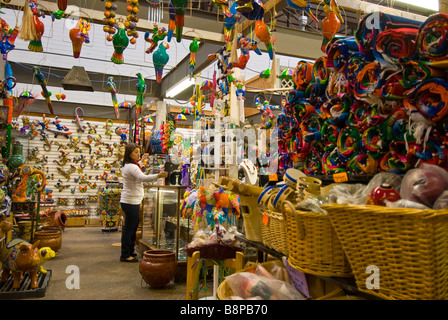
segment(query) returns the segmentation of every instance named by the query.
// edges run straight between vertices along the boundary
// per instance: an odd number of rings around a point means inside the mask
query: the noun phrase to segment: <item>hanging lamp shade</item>
[[[178,114],[175,118],[176,121],[186,121],[187,119],[185,115],[181,113],[182,114]]]
[[[83,91],[92,91],[93,93],[94,89],[85,69],[81,66],[73,66],[72,68],[61,82],[62,87],[66,90]]]

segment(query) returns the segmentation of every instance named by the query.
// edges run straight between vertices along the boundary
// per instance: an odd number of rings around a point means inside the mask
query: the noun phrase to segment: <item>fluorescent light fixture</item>
[[[415,6],[424,8],[436,11],[439,11],[439,0],[424,0],[426,1],[418,0],[397,0],[397,2],[413,5]]]
[[[166,97],[174,97],[178,94],[196,83],[194,78],[185,78],[185,79],[181,81],[169,89],[167,90]]]

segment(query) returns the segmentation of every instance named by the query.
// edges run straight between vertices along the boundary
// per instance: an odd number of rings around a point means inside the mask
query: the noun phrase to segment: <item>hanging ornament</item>
[[[190,64],[190,74],[192,77],[196,61],[196,60],[195,56],[199,48],[199,46],[198,42],[199,38],[195,37],[192,42],[191,42],[189,47],[190,55],[189,66]]]
[[[112,36],[108,35],[107,38],[108,41],[112,41],[114,49],[114,52],[111,58],[111,61],[116,64],[123,64],[124,62],[124,58],[123,53],[129,44],[129,39],[126,33],[126,30],[123,22],[119,21],[121,22],[118,22],[118,29],[116,33]]]
[[[35,95],[29,91],[23,91],[18,98],[18,103],[16,107],[14,109],[14,113],[16,117],[19,117],[22,112],[23,112],[34,102],[37,95]]]
[[[129,14],[127,15],[126,20],[127,20],[124,24],[127,31],[127,36],[130,37],[130,42],[131,44],[135,44],[137,39],[139,35],[137,30],[136,30],[139,19],[137,15],[139,11],[139,4],[138,0],[127,0],[128,5],[126,9]]]
[[[187,119],[185,115],[181,113],[179,114],[175,117],[176,122],[177,121],[186,121]]]
[[[61,19],[64,14],[66,9],[67,9],[67,0],[57,0],[58,10],[59,11],[54,12],[51,14],[52,20],[53,21],[56,19]]]
[[[17,26],[13,29],[9,27],[9,26],[4,20],[0,18],[0,28],[2,39],[2,40],[0,44],[0,53],[3,54],[3,60],[7,60],[7,54],[12,50],[15,48],[15,43],[14,45],[16,39],[19,34],[19,27]]]
[[[138,117],[141,112],[143,104],[144,94],[146,93],[147,87],[144,79],[141,73],[137,73],[138,81],[138,83],[136,85],[137,94],[136,101],[136,117]]]
[[[175,18],[176,41],[180,43],[181,42],[184,23],[184,22],[185,9],[187,8],[189,1],[187,0],[171,0],[170,3],[171,3],[173,8],[174,8]],[[170,19],[171,21],[171,17],[170,15]]]
[[[78,22],[75,27],[70,30],[69,35],[72,42],[73,52],[74,59],[75,58],[79,58],[81,50],[81,48],[84,42],[86,43],[90,43],[90,39],[88,33],[89,32],[91,27],[89,22],[87,20],[80,18]]]
[[[165,50],[169,48],[169,44],[165,42],[161,43],[158,48],[154,53],[153,56],[153,62],[155,70],[156,78],[157,83],[162,83],[163,69],[169,60],[169,56]]]
[[[159,0],[147,0],[148,3],[149,1],[148,16],[148,21],[153,23],[154,24],[160,24],[160,23],[163,18],[163,1]]]
[[[144,37],[146,42],[150,43],[150,47],[145,51],[148,54],[152,53],[157,47],[159,42],[159,41],[163,41],[167,35],[167,33],[166,28],[162,27],[161,28],[156,25],[155,25],[153,29],[152,37],[151,35],[150,37],[150,32],[148,31],[145,32],[145,36]]]
[[[104,24],[103,31],[109,34],[109,36],[108,37],[116,33],[117,30],[115,29],[116,19],[115,20],[116,15],[116,11],[118,7],[116,3],[114,3],[118,1],[116,0],[110,0],[105,2],[105,7],[103,23]]]

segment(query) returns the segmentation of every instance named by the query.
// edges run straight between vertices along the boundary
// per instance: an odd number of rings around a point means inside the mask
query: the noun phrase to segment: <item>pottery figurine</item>
[[[379,186],[373,189],[367,199],[367,204],[385,206],[385,201],[395,202],[401,199],[401,198],[400,194],[390,185],[384,183]]]

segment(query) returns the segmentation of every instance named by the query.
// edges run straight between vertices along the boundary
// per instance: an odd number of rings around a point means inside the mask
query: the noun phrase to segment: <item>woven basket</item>
[[[448,210],[424,210],[382,207],[378,206],[357,206],[329,204],[322,207],[328,212],[332,224],[343,246],[353,271],[358,289],[364,292],[378,296],[384,299],[448,299]],[[367,283],[374,284],[372,278],[373,272],[366,272],[367,266],[377,266],[379,273],[379,289],[368,289]]]
[[[243,219],[245,231],[245,236],[248,240],[262,243],[261,242],[263,241],[262,236],[261,225],[260,214],[259,214],[257,197],[247,196],[240,195],[240,208]]]
[[[276,251],[288,256],[288,250],[286,234],[286,223],[282,213],[271,210],[260,210],[261,218],[261,228],[263,244],[268,247],[273,249]]]
[[[288,259],[291,266],[298,270],[319,276],[336,277],[353,277],[350,265],[346,257],[342,246],[332,226],[328,215],[309,211],[296,211],[292,203],[285,200],[282,204],[282,212],[285,218],[286,223],[287,245],[289,254]]]

